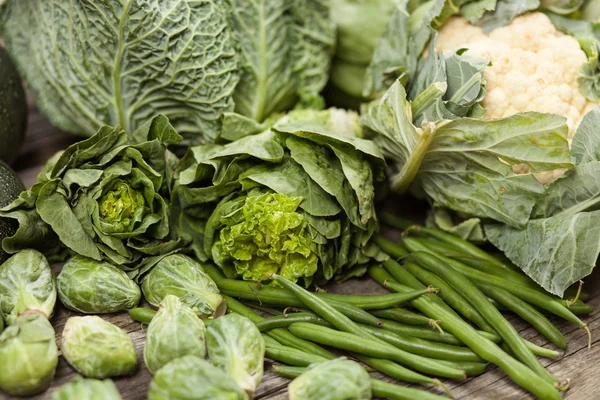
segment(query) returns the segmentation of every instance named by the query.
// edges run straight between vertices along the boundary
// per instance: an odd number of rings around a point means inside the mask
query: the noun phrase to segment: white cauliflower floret
[[[569,143],[584,115],[599,104],[588,100],[581,92],[577,81],[580,67],[588,59],[576,39],[558,31],[546,15],[539,12],[533,12],[516,17],[509,25],[498,28],[487,34],[480,28],[472,25],[462,17],[453,17],[440,29],[436,49],[448,53],[463,48],[469,49],[468,54],[490,60],[492,65],[483,70],[488,92],[481,105],[488,110],[485,116],[489,118],[497,118],[509,116],[521,112],[532,111],[557,114],[567,118]],[[535,175],[543,184],[555,179],[564,172],[557,170]]]

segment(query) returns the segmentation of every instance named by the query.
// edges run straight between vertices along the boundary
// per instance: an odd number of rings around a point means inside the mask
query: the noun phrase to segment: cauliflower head
[[[470,24],[464,17],[452,17],[439,31],[436,49],[445,53],[452,52],[462,48],[468,48],[468,54],[489,60],[492,64],[483,71],[488,92],[481,104],[487,109],[486,118],[500,118],[523,112],[532,111],[556,114],[563,116],[567,119],[569,143],[584,115],[599,104],[587,99],[581,92],[577,81],[580,67],[587,59],[577,40],[557,30],[545,13],[533,12],[516,17],[509,25],[498,28],[487,34],[480,28]],[[556,170],[535,175],[541,183],[548,183],[562,175],[565,170]]]

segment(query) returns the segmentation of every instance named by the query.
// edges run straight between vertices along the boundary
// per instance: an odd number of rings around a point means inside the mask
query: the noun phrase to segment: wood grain
[[[600,317],[595,313],[585,319],[593,333],[594,341],[591,349],[587,350],[587,337],[583,330],[558,319],[553,320],[565,335],[569,346],[568,350],[557,359],[542,361],[558,378],[570,378],[572,387],[564,394],[564,399],[600,399],[600,352]],[[43,164],[51,155],[76,141],[77,138],[54,129],[44,117],[36,111],[32,101],[27,140],[21,156],[15,166],[21,178],[28,187],[35,183],[36,176]],[[445,381],[456,398],[461,400],[498,399],[514,400],[532,398],[528,394],[512,383],[510,379],[499,369],[492,367],[487,372],[480,376],[463,382]],[[151,376],[144,365],[142,356],[145,333],[140,324],[134,321],[125,313],[105,315],[105,319],[127,331],[135,343],[141,367],[130,377],[114,379],[124,399],[131,400],[145,399],[148,386]],[[288,380],[277,376],[271,371],[272,361],[265,360],[265,375],[256,395],[256,399],[286,399],[286,388]],[[342,284],[331,285],[326,289],[335,293],[385,293],[384,289],[368,278],[351,280]],[[33,399],[50,399],[52,391],[73,378],[76,374],[61,356],[55,378],[51,389],[40,395]],[[545,347],[553,347],[532,328],[517,317],[511,315],[507,316],[523,337]],[[586,289],[591,293],[589,303],[600,309],[600,273],[596,273],[587,279]],[[52,319],[58,343],[66,320],[76,314],[65,309],[59,304]],[[0,399],[9,399],[4,395],[0,394]]]

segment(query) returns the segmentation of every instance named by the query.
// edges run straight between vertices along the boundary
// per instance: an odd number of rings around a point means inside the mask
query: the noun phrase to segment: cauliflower
[[[581,92],[577,81],[580,67],[588,59],[575,38],[559,32],[545,14],[538,12],[533,12],[516,17],[511,24],[498,28],[487,34],[480,28],[472,25],[462,17],[453,17],[440,29],[436,49],[447,53],[463,48],[469,49],[468,54],[490,60],[492,64],[484,70],[488,93],[481,104],[488,110],[485,117],[492,118],[506,117],[521,112],[532,111],[550,113],[561,115],[567,118],[569,144],[584,115],[598,104],[587,99]],[[562,175],[563,170],[556,170],[535,175],[541,183],[547,183]],[[515,172],[528,172],[518,168]]]

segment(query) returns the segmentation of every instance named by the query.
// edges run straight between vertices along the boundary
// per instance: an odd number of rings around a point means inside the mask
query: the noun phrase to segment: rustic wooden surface
[[[557,359],[543,361],[550,371],[559,378],[570,378],[572,387],[564,394],[564,399],[600,399],[600,344],[600,319],[596,312],[591,315],[584,319],[592,330],[594,341],[591,349],[587,350],[587,337],[583,330],[559,320],[554,320],[565,335],[569,345],[569,349]],[[39,114],[32,103],[27,139],[21,155],[15,166],[21,178],[28,187],[33,183],[42,165],[52,154],[77,140],[76,138],[52,128],[46,118]],[[511,400],[532,398],[528,394],[515,385],[499,370],[493,367],[481,376],[461,382],[451,381],[446,382],[456,399],[502,399]],[[145,333],[140,324],[134,321],[125,313],[104,316],[107,320],[126,330],[135,342],[140,366],[136,373],[129,377],[114,379],[124,399],[145,399],[147,389],[151,376],[144,365],[142,356]],[[286,399],[286,388],[288,380],[277,376],[271,371],[272,361],[265,360],[265,375],[256,395],[256,399]],[[354,280],[338,285],[333,285],[327,290],[337,293],[381,293],[386,292],[374,282],[367,278]],[[38,399],[50,399],[53,390],[73,378],[76,374],[61,356],[54,382],[50,390],[33,398]],[[535,330],[515,316],[508,317],[525,338],[545,347],[552,347],[544,338],[537,335]],[[600,309],[600,271],[586,279],[586,288],[591,294],[589,301],[595,308]],[[57,309],[52,319],[56,332],[56,337],[59,344],[63,327],[67,319],[74,314],[57,303]],[[8,397],[0,394],[0,400]]]

